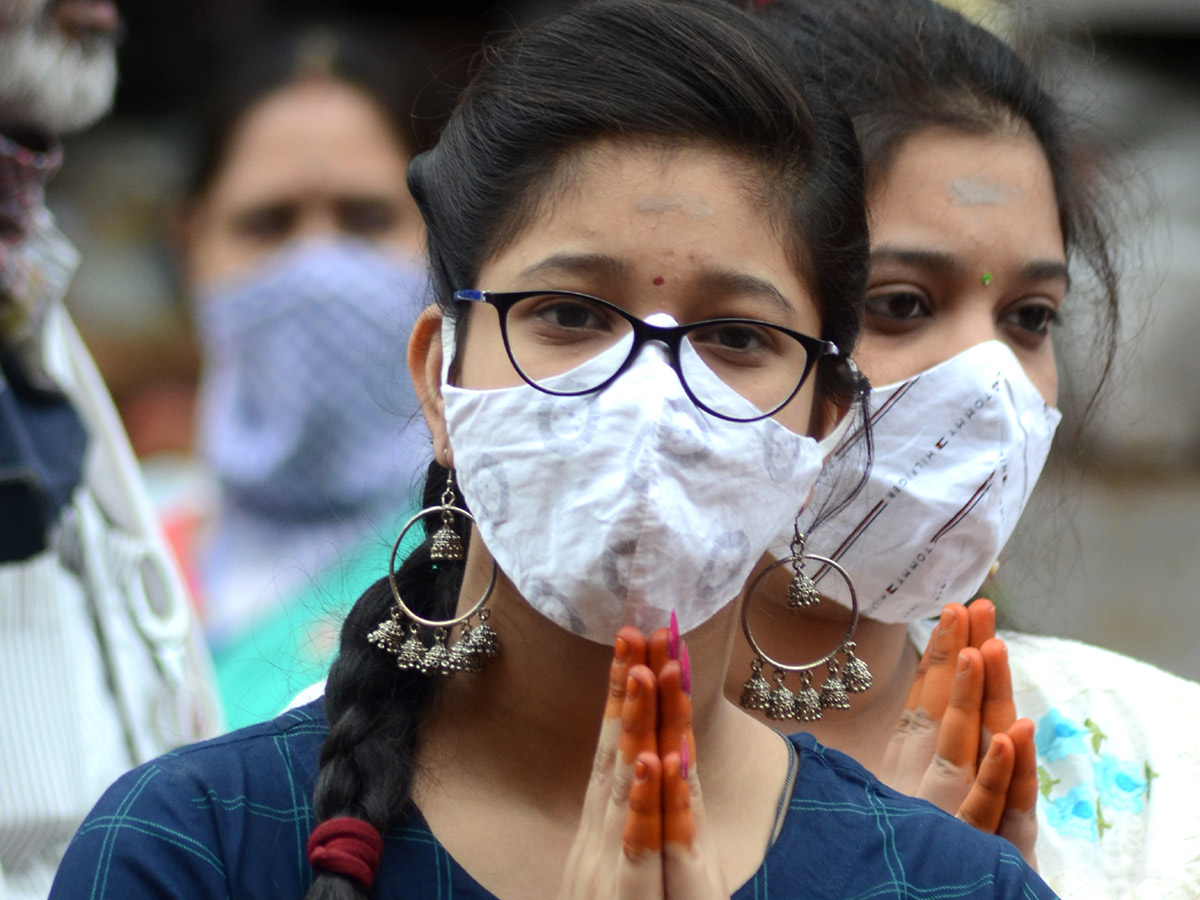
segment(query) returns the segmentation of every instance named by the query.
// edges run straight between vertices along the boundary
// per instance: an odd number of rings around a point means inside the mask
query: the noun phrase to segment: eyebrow
[[[956,257],[940,251],[889,245],[883,245],[871,250],[870,257],[872,263],[891,262],[923,268],[937,272],[960,275],[966,270]],[[1033,260],[1023,265],[1017,274],[1020,281],[1041,281],[1060,280],[1069,290],[1070,278],[1067,265],[1059,260]]]
[[[703,270],[697,277],[696,290],[728,295],[735,294],[765,299],[787,313],[795,313],[797,307],[771,282],[750,274],[726,269]],[[519,277],[524,278],[551,272],[598,277],[619,278],[629,276],[630,266],[620,259],[606,254],[576,253],[563,253],[550,256],[522,270]]]
[[[701,290],[719,294],[747,296],[766,300],[785,313],[794,315],[798,308],[771,282],[750,274],[723,269],[704,270],[699,277],[697,287]]]
[[[629,273],[628,265],[615,257],[606,254],[576,253],[563,253],[550,256],[522,270],[519,277],[523,278],[548,272],[560,272],[565,274],[586,275],[615,278],[624,276]]]

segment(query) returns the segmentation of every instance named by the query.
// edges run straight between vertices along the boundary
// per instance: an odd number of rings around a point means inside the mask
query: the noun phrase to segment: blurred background
[[[1185,677],[1200,678],[1200,362],[1200,98],[1200,4],[1194,0],[1042,0],[1028,9],[966,0],[953,4],[1004,31],[1027,49],[1093,134],[1096,169],[1112,173],[1125,281],[1121,354],[1096,414],[1078,428],[1092,384],[1068,385],[1055,454],[993,585],[987,587],[1010,625],[1096,643],[1148,660]],[[171,461],[191,456],[199,360],[178,260],[181,199],[199,155],[199,117],[220,74],[291,25],[314,21],[350,22],[415,54],[427,78],[414,103],[418,147],[430,141],[484,40],[534,18],[553,3],[456,0],[409,4],[340,0],[119,0],[128,30],[121,54],[121,81],[114,116],[67,144],[68,163],[51,186],[50,203],[62,227],[82,250],[83,263],[68,302],[110,386],[155,491],[181,491]],[[1090,348],[1071,341],[1070,309],[1060,336],[1064,351],[1086,365]]]

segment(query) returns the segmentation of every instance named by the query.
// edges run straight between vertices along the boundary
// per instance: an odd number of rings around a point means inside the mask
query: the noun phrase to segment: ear
[[[433,439],[435,459],[448,468],[453,468],[453,453],[448,439],[441,388],[442,345],[441,341],[442,311],[436,304],[423,310],[413,327],[408,343],[407,360],[410,376],[426,422]]]

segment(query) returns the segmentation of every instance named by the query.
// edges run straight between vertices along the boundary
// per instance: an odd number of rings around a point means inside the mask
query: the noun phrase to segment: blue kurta
[[[180,750],[131,771],[110,788],[75,835],[59,871],[49,900],[257,900],[302,898],[313,878],[303,847],[314,824],[311,807],[320,745],[328,730],[319,700],[267,722]],[[928,898],[932,900],[967,898],[1050,898],[1054,896],[1006,840],[980,833],[927,804],[886,788],[851,758],[817,744],[809,734],[792,735],[800,760],[793,794],[779,835],[755,876],[735,892],[733,900],[810,900],[814,898]],[[407,826],[388,833],[373,896],[450,900],[495,900],[441,846],[416,812]]]

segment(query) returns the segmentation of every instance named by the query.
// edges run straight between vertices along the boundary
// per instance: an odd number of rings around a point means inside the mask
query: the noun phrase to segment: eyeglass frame
[[[662,342],[669,349],[669,362],[686,394],[699,409],[712,416],[730,422],[751,423],[772,416],[791,402],[812,373],[821,359],[842,356],[841,350],[835,342],[810,336],[771,322],[743,317],[721,317],[671,326],[653,325],[606,300],[581,292],[555,289],[507,292],[496,292],[472,289],[455,291],[452,296],[453,301],[484,303],[496,308],[505,351],[515,371],[530,387],[552,396],[582,396],[603,391],[631,366],[642,346],[651,341]],[[633,340],[628,356],[613,374],[596,386],[584,390],[560,391],[549,389],[537,383],[523,371],[512,351],[507,329],[508,313],[515,304],[528,298],[547,295],[557,295],[576,298],[599,304],[627,321],[632,328]],[[680,344],[689,332],[705,327],[723,324],[764,325],[783,333],[800,343],[806,353],[806,364],[795,386],[786,399],[770,410],[752,418],[739,418],[715,411],[696,396],[683,373],[680,358]]]

